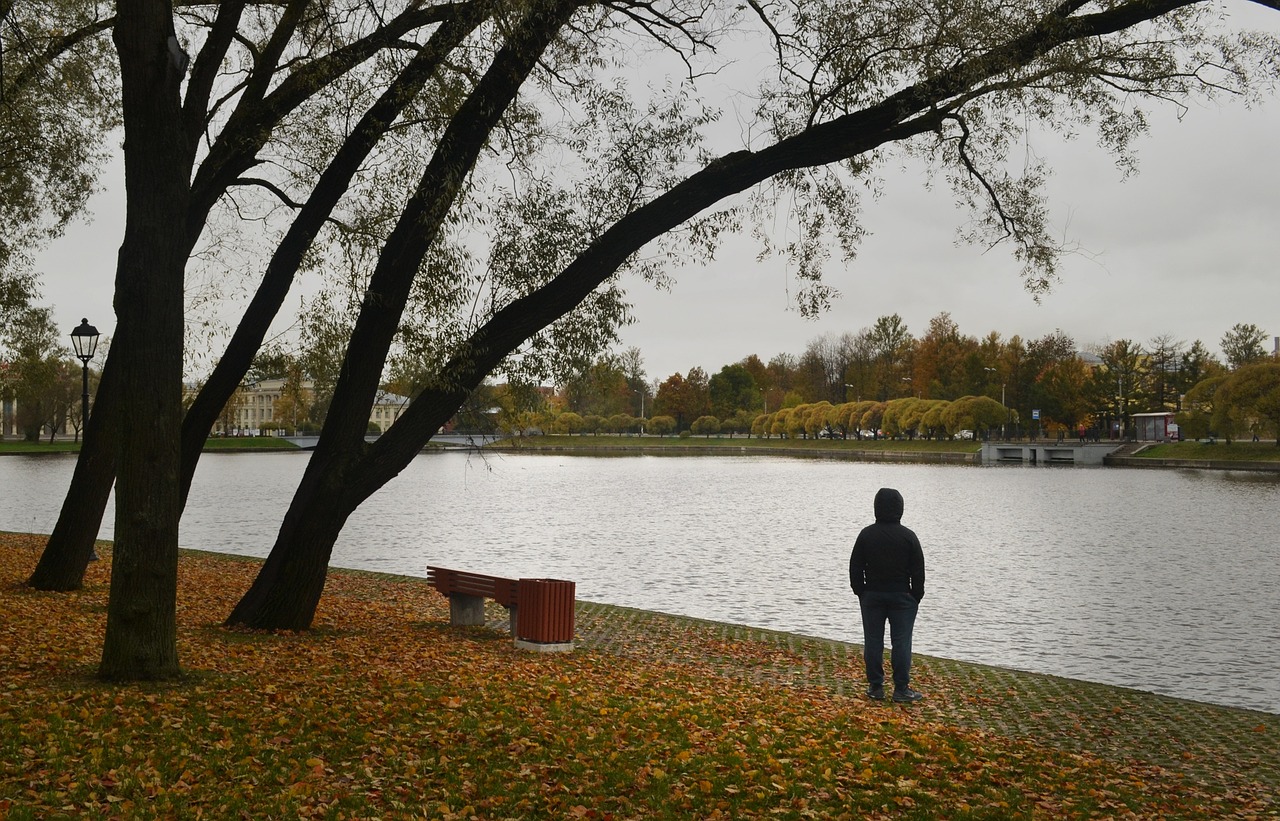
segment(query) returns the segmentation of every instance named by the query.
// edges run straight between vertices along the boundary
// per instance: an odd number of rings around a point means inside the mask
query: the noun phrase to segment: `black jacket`
[[[900,523],[904,507],[902,495],[896,489],[882,488],[875,495],[874,507],[877,522],[862,529],[855,542],[849,562],[850,583],[854,592],[859,595],[865,590],[889,592],[909,592],[918,601],[924,597],[925,569],[922,547],[915,533]]]

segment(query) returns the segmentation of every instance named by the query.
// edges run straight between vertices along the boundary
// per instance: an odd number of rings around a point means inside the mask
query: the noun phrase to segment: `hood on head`
[[[904,504],[902,495],[896,489],[888,488],[880,488],[877,493],[874,500],[874,508],[876,521],[887,522],[900,522],[903,512]]]

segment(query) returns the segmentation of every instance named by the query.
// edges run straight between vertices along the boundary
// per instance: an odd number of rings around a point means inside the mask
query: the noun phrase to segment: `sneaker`
[[[893,694],[893,701],[900,703],[909,703],[918,701],[924,698],[923,694],[906,687],[905,689],[896,689]]]
[[[884,700],[885,696],[885,691],[883,685],[871,685],[867,691],[867,696],[872,699],[877,700]]]

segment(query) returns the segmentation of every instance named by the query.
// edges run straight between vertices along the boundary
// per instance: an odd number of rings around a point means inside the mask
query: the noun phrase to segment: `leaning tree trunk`
[[[295,275],[314,240],[371,151],[407,105],[416,99],[422,87],[456,46],[486,18],[487,4],[475,3],[442,25],[362,118],[321,175],[312,192],[274,252],[262,280],[224,352],[187,412],[183,422],[183,469],[181,491],[184,505],[207,434],[242,380],[294,282]]]
[[[35,589],[49,591],[70,591],[82,588],[86,568],[94,555],[94,544],[109,497],[115,475],[115,424],[111,418],[113,405],[112,388],[115,378],[115,366],[109,354],[90,417],[84,427],[83,441],[64,505],[39,561],[27,584]]]
[[[184,218],[189,196],[190,149],[182,131],[179,89],[186,66],[185,57],[176,47],[170,5],[162,0],[120,0],[113,37],[120,57],[125,137],[126,226],[117,265],[115,306],[118,322],[115,342],[122,404],[113,414],[118,431],[115,539],[106,632],[98,675],[109,680],[145,680],[171,678],[180,674],[176,638],[177,553],[178,549],[181,399],[183,356],[183,279],[186,251]]]
[[[251,587],[238,603],[226,621],[227,625],[241,625],[262,629],[304,630],[310,628],[324,588],[329,560],[340,531],[356,505],[348,503],[344,477],[359,456],[348,449],[323,451],[318,448],[310,461],[280,528],[276,543]]]
[[[227,619],[227,624],[269,627],[273,629],[305,630],[310,627],[324,587],[329,559],[339,533],[349,514],[333,503],[310,507],[294,504],[282,524],[277,542],[252,585]],[[303,497],[327,500],[340,493],[330,480],[340,471],[326,474],[313,456],[298,492],[305,486],[324,483],[323,489],[316,489]]]
[[[354,329],[321,438],[286,515],[275,544],[255,582],[227,619],[227,623],[265,629],[308,629],[323,590],[329,557],[342,525],[359,504],[408,463],[401,453],[392,455],[398,466],[388,476],[379,463],[370,471],[363,438],[380,375],[422,259],[437,234],[491,132],[548,45],[578,8],[577,0],[544,0],[534,3],[442,135],[436,151],[382,251],[367,290],[378,297],[366,299]],[[467,394],[458,395],[455,387],[446,393],[453,407],[438,423],[444,422]],[[408,414],[426,418],[426,404]],[[429,403],[434,415],[444,405]]]
[[[359,434],[345,437],[346,446],[336,445],[337,436],[320,445],[309,462],[269,556],[252,585],[227,619],[225,624],[264,629],[309,630],[326,583],[328,561],[343,525],[360,504],[405,468],[429,440],[432,433],[440,428],[455,412],[488,371],[478,367],[472,384],[419,397],[391,430],[370,447]],[[337,413],[348,431],[363,431],[369,413],[352,407],[331,409],[326,431]]]

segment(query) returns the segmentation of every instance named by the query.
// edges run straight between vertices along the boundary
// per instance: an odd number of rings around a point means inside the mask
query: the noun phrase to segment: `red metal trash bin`
[[[518,605],[515,632],[517,639],[537,643],[563,643],[572,642],[574,634],[575,582],[552,579],[523,579],[518,579]]]

